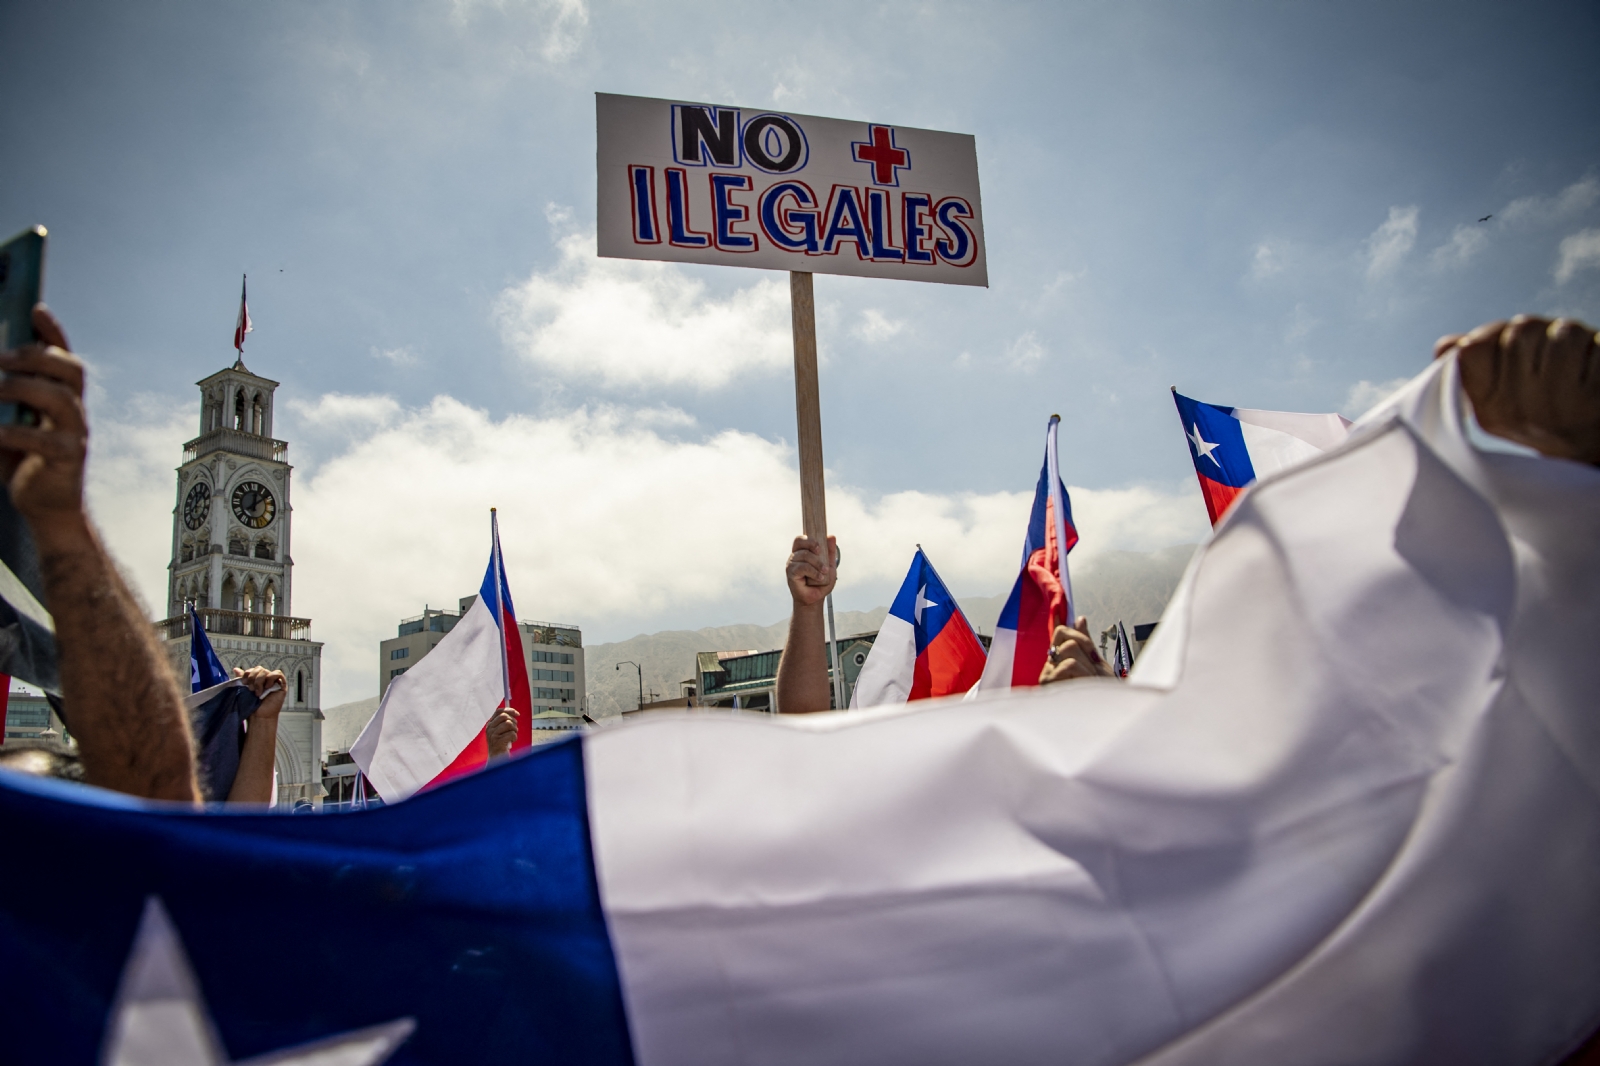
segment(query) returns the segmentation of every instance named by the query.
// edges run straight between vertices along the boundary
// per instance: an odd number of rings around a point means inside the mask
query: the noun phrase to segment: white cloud
[[[1351,387],[1341,411],[1345,416],[1355,420],[1409,382],[1411,378],[1399,378],[1377,383],[1366,380],[1359,381]]]
[[[1263,280],[1281,273],[1285,268],[1282,252],[1267,243],[1260,243],[1254,248],[1249,275],[1252,280]]]
[[[1455,227],[1449,241],[1435,249],[1430,256],[1430,261],[1435,269],[1446,269],[1464,266],[1479,254],[1488,244],[1488,237],[1482,226],[1462,224]]]
[[[1413,248],[1417,237],[1419,209],[1415,206],[1403,207],[1394,206],[1389,209],[1388,218],[1366,239],[1365,246],[1368,258],[1367,275],[1372,281],[1382,278],[1393,272]]]
[[[572,621],[589,628],[648,615],[769,600],[781,586],[781,562],[800,523],[793,451],[782,443],[735,430],[695,435],[695,420],[674,409],[589,408],[541,417],[514,415],[499,420],[446,396],[420,408],[397,408],[389,397],[327,396],[300,408],[308,419],[368,413],[370,430],[350,437],[332,458],[297,473],[294,495],[294,614],[313,619],[313,638],[325,642],[323,699],[326,706],[374,694],[377,643],[425,603],[450,606],[479,586],[487,556],[489,507],[498,506],[510,580],[521,613],[531,619]],[[898,583],[917,541],[932,551],[948,581],[963,587],[1002,591],[1013,578],[1031,495],[1031,470],[1010,480],[1020,491],[872,494],[830,482],[828,518],[846,553],[846,582]],[[92,468],[92,497],[115,554],[133,569],[154,611],[164,613],[177,449],[192,429],[188,405],[152,400],[96,425],[104,449]],[[1072,489],[1075,518],[1083,537],[1073,561],[1086,562],[1105,549],[1151,549],[1204,537],[1204,511],[1193,494],[1137,487],[1113,490]],[[696,516],[709,486],[738,509]]]
[[[1559,248],[1559,258],[1552,272],[1558,284],[1567,284],[1579,270],[1600,266],[1600,229],[1586,229],[1562,239]]]
[[[1496,221],[1502,225],[1531,224],[1558,222],[1585,211],[1600,200],[1600,179],[1589,176],[1567,187],[1553,197],[1532,196],[1514,200],[1496,213]]]
[[[496,310],[503,338],[518,354],[541,369],[568,378],[592,378],[613,386],[684,385],[706,390],[724,386],[740,375],[777,370],[788,366],[793,355],[787,285],[768,277],[721,299],[707,295],[705,284],[668,263],[597,258],[593,234],[570,234],[558,240],[559,265],[501,293]]]
[[[329,392],[313,402],[297,399],[290,400],[289,406],[301,419],[315,428],[347,428],[363,430],[386,425],[400,413],[400,406],[392,397],[385,395],[351,395]]]
[[[1045,350],[1039,341],[1035,332],[1030,330],[1019,336],[1007,349],[1007,357],[1013,366],[1020,369],[1031,369],[1041,362],[1045,354]]]
[[[171,557],[173,510],[176,497],[176,474],[183,443],[198,434],[198,402],[151,394],[137,394],[114,410],[102,389],[90,387],[89,410],[92,431],[85,491],[94,520],[112,545],[115,556],[154,619],[167,616],[166,564]]]
[[[416,364],[419,360],[412,349],[406,346],[384,349],[374,346],[369,350],[369,354],[372,358],[388,362],[396,366],[407,366]]]
[[[905,329],[906,323],[902,320],[889,319],[883,312],[876,309],[867,309],[862,314],[862,320],[854,329],[856,335],[871,342],[882,342],[899,334]]]
[[[569,59],[581,48],[586,38],[589,21],[589,10],[586,0],[452,0],[452,16],[459,25],[466,25],[485,9],[492,9],[501,14],[521,14],[532,17],[538,39],[538,52],[545,60],[556,63]]]

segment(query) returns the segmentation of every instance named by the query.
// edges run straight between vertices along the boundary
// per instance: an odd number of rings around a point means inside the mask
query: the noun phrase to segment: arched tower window
[[[278,614],[277,591],[275,584],[270,581],[266,584],[263,597],[262,612],[271,615]]]
[[[303,671],[297,671],[296,678],[296,695],[295,699],[296,703],[301,704],[305,703],[305,676]]]
[[[221,609],[237,611],[239,607],[239,600],[238,587],[233,577],[230,573],[225,578],[221,587]]]
[[[251,432],[257,435],[264,434],[265,419],[264,408],[261,394],[257,393],[254,397],[251,406]]]
[[[246,404],[243,389],[235,393],[234,416],[234,429],[241,431],[247,430],[246,413]]]
[[[271,538],[262,538],[255,543],[254,554],[256,558],[271,560],[275,558],[275,548]]]

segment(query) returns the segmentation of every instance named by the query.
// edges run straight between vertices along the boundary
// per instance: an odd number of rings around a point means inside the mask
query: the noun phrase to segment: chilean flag
[[[850,705],[854,708],[899,703],[968,692],[983,674],[986,655],[970,624],[919,545],[905,580],[877,636],[856,683]]]
[[[1223,407],[1197,401],[1177,393],[1174,386],[1173,393],[1212,524],[1216,525],[1246,487],[1258,478],[1294,466],[1345,441],[1352,423],[1339,414],[1308,414]]]
[[[983,676],[976,688],[986,691],[999,688],[1036,686],[1045,664],[1055,626],[1072,624],[1075,619],[1072,592],[1066,556],[1079,539],[1071,515],[1069,496],[1060,477],[1057,450],[1058,415],[1052,415],[1047,428],[1046,455],[1038,483],[1023,550],[1021,570],[998,620]]]
[[[491,511],[492,545],[490,561],[478,596],[459,622],[423,660],[391,682],[375,715],[351,748],[351,756],[385,802],[393,802],[428,787],[483,767],[487,761],[486,722],[501,707],[510,706],[520,711],[513,751],[531,744],[531,697],[520,637],[504,571],[495,512]]]
[[[247,275],[242,277],[241,288],[241,302],[236,324],[233,344],[241,356],[246,334],[253,332],[253,323],[248,312],[247,297]]]

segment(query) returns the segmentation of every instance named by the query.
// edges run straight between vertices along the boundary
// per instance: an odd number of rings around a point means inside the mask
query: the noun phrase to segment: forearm
[[[776,685],[779,710],[783,713],[806,713],[830,710],[831,689],[827,669],[823,602],[810,605],[796,605],[792,611],[788,636],[779,667]]]
[[[246,739],[240,755],[240,762],[234,782],[227,799],[229,803],[271,804],[272,798],[273,774],[276,750],[277,717],[258,717],[248,719],[246,726]]]
[[[77,513],[34,522],[47,603],[55,622],[62,693],[69,726],[78,743],[87,782],[137,796],[193,802],[198,798],[189,730],[177,683],[149,625],[101,544],[86,515]]]

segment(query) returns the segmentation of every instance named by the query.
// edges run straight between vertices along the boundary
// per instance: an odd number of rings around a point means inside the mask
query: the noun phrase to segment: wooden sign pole
[[[812,273],[795,271],[790,273],[798,445],[803,531],[806,536],[826,544],[827,534],[816,337]]]

